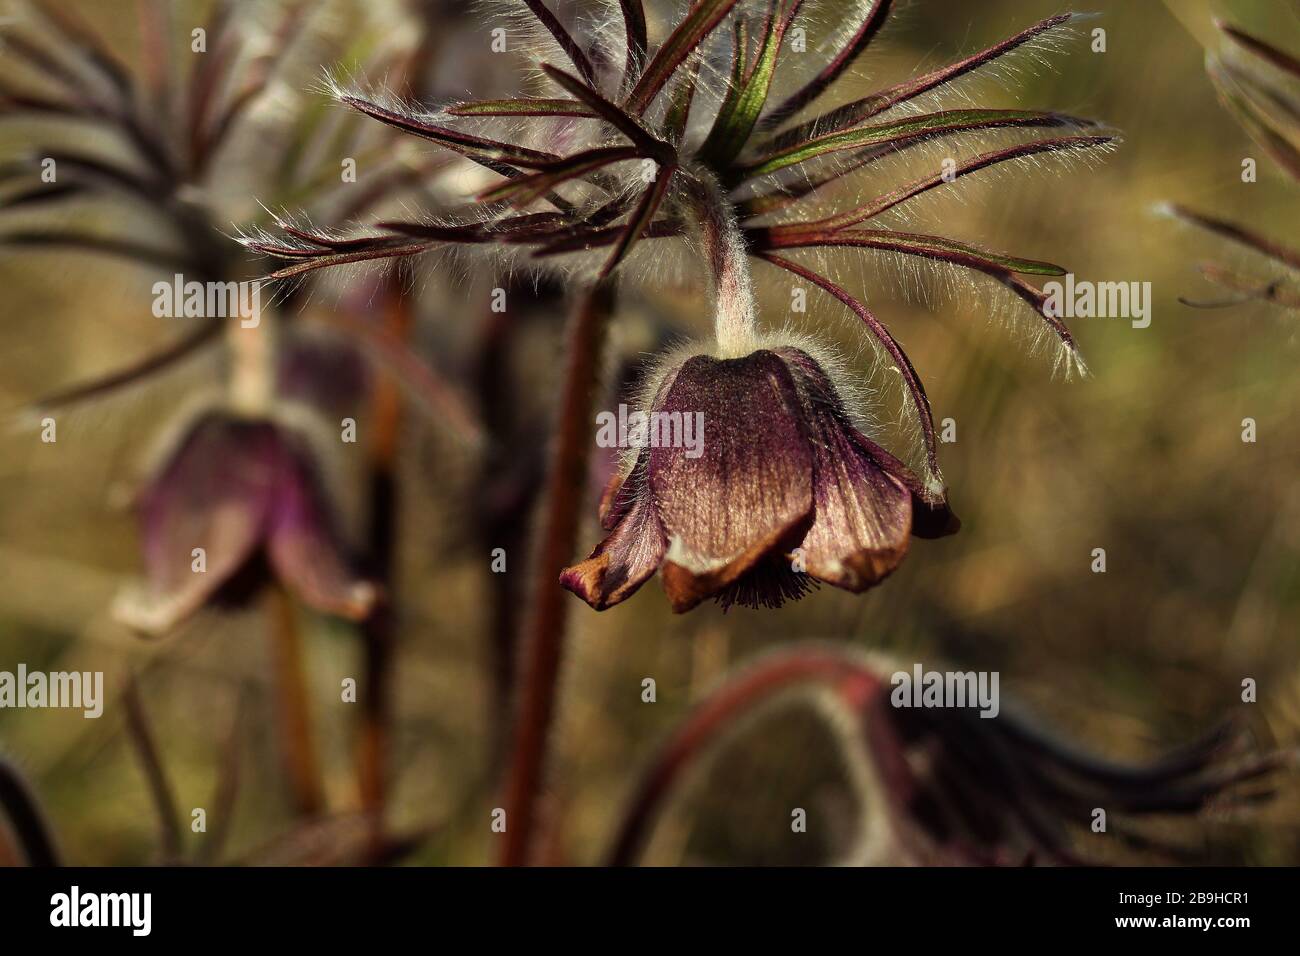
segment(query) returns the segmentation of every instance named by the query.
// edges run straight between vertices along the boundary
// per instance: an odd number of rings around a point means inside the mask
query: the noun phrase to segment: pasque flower
[[[821,581],[858,592],[880,581],[904,559],[910,535],[952,532],[929,403],[920,379],[897,340],[865,304],[798,258],[810,250],[851,249],[983,275],[1033,307],[1066,368],[1084,368],[1072,336],[1060,320],[1043,312],[1044,294],[1023,277],[1063,274],[1057,265],[989,251],[945,236],[906,232],[882,224],[914,200],[988,168],[1107,149],[1112,141],[1089,120],[1040,109],[931,109],[939,96],[966,78],[1069,31],[1073,16],[1051,17],[955,63],[827,108],[826,101],[879,33],[893,9],[892,0],[826,6],[795,0],[695,0],[653,45],[642,0],[619,0],[617,17],[581,19],[575,6],[524,0],[520,48],[534,59],[540,89],[507,99],[456,101],[433,111],[338,86],[332,92],[347,107],[449,150],[496,177],[460,212],[416,221],[381,221],[366,235],[283,222],[276,233],[251,228],[243,238],[248,248],[289,261],[273,276],[290,279],[324,267],[411,257],[451,243],[501,251],[530,250],[541,267],[566,268],[604,284],[634,251],[678,237],[691,241],[713,288],[715,335],[691,356],[662,364],[647,411],[704,413],[704,453],[696,458],[672,448],[647,449],[609,491],[601,518],[609,534],[587,560],[562,572],[562,583],[599,609],[622,601],[659,568],[674,609],[685,610],[714,594],[724,603],[776,605]],[[920,478],[858,430],[843,382],[833,380],[819,347],[759,334],[749,270],[756,261],[776,267],[826,292],[855,314],[878,352],[897,373],[926,447]],[[859,172],[877,170],[899,155],[937,142],[962,155],[871,197],[858,194],[828,212],[824,202]],[[790,87],[792,36],[821,13],[843,15],[842,39],[821,69]],[[730,68],[718,71],[708,47],[730,24]],[[983,137],[1017,140],[986,152],[950,148]],[[715,83],[722,92],[714,109],[695,92]]]
[[[383,140],[395,134],[380,129],[354,145],[384,155],[366,191],[343,188],[334,156],[312,147],[319,133],[313,110],[287,109],[282,95],[304,37],[320,56],[341,55],[353,38],[340,11],[322,17],[312,4],[285,3],[269,28],[249,5],[212,3],[202,31],[213,52],[179,59],[168,55],[178,25],[170,0],[147,0],[140,5],[140,69],[95,25],[57,1],[24,5],[26,15],[4,26],[4,80],[0,84],[0,119],[35,122],[30,155],[0,163],[0,212],[16,206],[34,212],[81,200],[129,207],[133,215],[51,215],[31,229],[1,223],[0,244],[28,250],[56,249],[118,257],[169,281],[175,276],[227,286],[253,275],[240,247],[223,234],[232,217],[247,215],[227,205],[241,193],[228,187],[232,173],[257,184],[260,200],[273,206],[280,197],[310,203],[316,214],[344,220],[400,195],[434,170],[409,163]],[[208,598],[230,597],[246,579],[270,569],[311,606],[351,616],[363,615],[375,595],[346,568],[318,467],[299,430],[269,415],[271,400],[259,412],[211,413],[194,424],[139,497],[147,585],[124,595],[117,608],[121,617],[144,631],[162,631],[191,615]],[[351,332],[346,310],[305,312],[291,306],[302,290],[286,290],[261,318],[280,330],[258,375],[276,382],[274,405],[290,401],[340,415],[354,414],[368,383],[360,352],[300,329],[302,315],[325,320],[366,346],[366,358],[405,366],[398,374],[425,397],[437,391],[433,377],[369,331]],[[187,359],[246,337],[215,313],[123,369],[44,397],[34,405],[42,412],[88,402],[181,370]],[[259,145],[249,163],[220,162],[241,140]],[[35,158],[47,159],[57,171],[57,182],[34,182]],[[203,548],[206,571],[191,571],[194,548]],[[279,90],[280,109],[262,109]]]
[[[909,535],[935,536],[956,531],[957,521],[945,505],[928,502],[922,485],[903,463],[856,430],[826,370],[809,352],[790,346],[757,350],[737,359],[696,354],[668,371],[653,403],[654,414],[701,414],[705,429],[701,455],[694,457],[678,446],[641,449],[631,473],[615,476],[602,503],[602,523],[610,532],[587,560],[563,572],[562,583],[598,610],[622,602],[659,568],[674,611],[687,611],[706,597],[717,595],[722,602],[774,606],[803,593],[811,578],[856,592],[874,586],[897,567],[907,552]]]
[[[136,510],[144,543],[145,580],[142,587],[125,593],[116,606],[119,618],[141,630],[155,634],[170,629],[213,600],[242,598],[247,588],[273,576],[306,604],[321,611],[351,618],[363,618],[376,602],[376,590],[351,571],[321,473],[306,437],[292,426],[266,418],[247,418],[227,411],[211,411],[199,417],[139,494]]]

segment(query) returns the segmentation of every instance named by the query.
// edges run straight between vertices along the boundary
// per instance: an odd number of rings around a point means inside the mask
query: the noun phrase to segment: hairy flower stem
[[[846,656],[824,651],[803,651],[766,661],[714,693],[695,710],[664,745],[641,780],[618,829],[606,863],[614,867],[633,864],[643,850],[656,821],[676,783],[707,749],[762,703],[798,685],[822,685],[834,690],[853,711],[859,711],[879,684],[878,678],[866,667]]]
[[[586,482],[593,404],[608,323],[614,304],[614,283],[604,279],[587,293],[570,318],[565,345],[566,364],[547,482],[541,544],[534,564],[533,607],[525,636],[523,681],[514,716],[513,750],[507,776],[505,793],[506,829],[500,861],[504,865],[527,865],[537,826],[537,799],[545,778],[546,750],[555,709],[556,685],[563,654],[563,645],[569,598],[556,580],[573,555]]]
[[[226,339],[230,357],[228,391],[231,407],[238,413],[252,417],[262,416],[268,411],[273,397],[275,372],[274,330],[270,322],[261,321],[255,326],[245,328],[239,318],[228,318],[227,322]]]
[[[319,766],[314,745],[301,637],[292,600],[282,585],[276,583],[269,586],[267,598],[268,626],[271,634],[282,750],[297,812],[304,817],[317,816],[325,806]],[[231,362],[228,383],[230,406],[240,414],[258,418],[268,412],[274,396],[275,376],[274,330],[268,321],[245,328],[238,319],[228,319],[226,336]]]
[[[756,333],[756,307],[748,257],[734,209],[710,173],[697,169],[689,180],[690,211],[709,267],[709,276],[715,303],[715,336],[721,357],[736,358],[749,354],[754,348]]]
[[[304,817],[314,817],[321,813],[325,802],[313,736],[307,682],[305,677],[301,635],[296,618],[296,610],[289,595],[280,584],[272,584],[268,596],[273,646],[272,650],[282,750],[297,812]]]

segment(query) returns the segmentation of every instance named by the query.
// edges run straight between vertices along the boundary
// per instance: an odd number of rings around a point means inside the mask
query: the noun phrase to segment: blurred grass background
[[[1228,715],[1248,720],[1262,746],[1300,746],[1300,385],[1295,317],[1259,304],[1205,312],[1179,305],[1178,295],[1208,297],[1195,264],[1232,255],[1220,242],[1152,214],[1154,203],[1173,200],[1295,243],[1300,196],[1218,104],[1202,65],[1215,13],[1300,52],[1300,17],[1291,4],[1092,0],[1098,14],[1046,71],[980,87],[983,103],[1059,109],[1102,119],[1122,132],[1123,146],[1099,165],[968,179],[963,202],[927,205],[929,230],[1066,266],[1083,280],[1152,282],[1152,325],[1141,330],[1120,319],[1075,319],[1071,324],[1094,374],[1081,382],[1052,377],[1049,358],[1025,351],[987,284],[924,304],[892,295],[869,261],[846,270],[914,360],[939,419],[954,418],[958,440],[940,449],[961,534],[918,543],[888,583],[860,597],[827,588],[777,613],[707,607],[673,617],[655,581],[609,613],[574,607],[547,811],[557,834],[547,858],[577,864],[598,860],[639,767],[687,709],[733,665],[777,644],[812,639],[852,643],[931,666],[1000,671],[1002,690],[1081,745],[1116,759],[1137,759],[1184,742]],[[157,851],[156,822],[117,698],[128,673],[135,672],[182,810],[213,805],[238,699],[247,707],[237,746],[241,780],[225,859],[296,859],[347,843],[350,822],[307,833],[295,819],[280,767],[265,626],[257,612],[206,614],[166,641],[145,643],[110,621],[112,594],[139,569],[134,524],[116,503],[158,428],[212,368],[201,362],[123,396],[59,416],[59,442],[45,446],[31,427],[10,427],[0,438],[0,669],[104,670],[110,700],[98,722],[68,711],[0,711],[0,747],[32,778],[70,861],[97,864],[147,863]],[[396,829],[437,827],[410,859],[424,863],[478,864],[491,859],[492,777],[487,632],[488,561],[465,524],[476,464],[432,422],[408,415],[402,439],[400,606],[391,818]],[[658,830],[649,862],[820,862],[851,838],[854,816],[830,735],[808,709],[783,709],[724,752]],[[152,279],[108,259],[0,249],[6,333],[0,357],[0,406],[15,410],[50,390],[112,369],[163,341],[145,295]],[[994,0],[977,5],[914,0],[864,63],[863,90],[945,63],[1061,10],[1057,2]],[[347,626],[311,618],[305,631],[316,728],[330,808],[341,815],[356,806],[352,712],[338,699],[339,680],[359,674],[358,644]],[[1209,861],[1300,864],[1300,784],[1290,775],[1273,802],[1251,817],[1203,818],[1182,829]],[[477,294],[433,266],[420,274],[421,346],[445,370],[466,370]],[[529,329],[518,371],[539,406],[552,397],[558,315]],[[643,300],[683,330],[705,331],[696,290],[656,289]],[[811,319],[853,353],[859,340],[831,302],[811,294]],[[769,270],[758,274],[768,316],[788,310],[788,284]],[[106,3],[82,2],[86,17],[132,42]],[[810,840],[790,835],[788,806],[811,807]],[[455,34],[481,42],[484,23],[462,17]],[[1259,681],[1259,703],[1240,703],[1244,677]],[[1258,158],[1258,182],[1241,182],[1241,159]],[[1106,548],[1107,574],[1090,573],[1091,550]],[[1242,418],[1257,420],[1258,443],[1241,442]],[[641,703],[642,678],[657,680],[657,703]],[[1089,51],[1092,28],[1106,30],[1106,53]],[[23,136],[4,128],[0,146],[20,149]],[[904,429],[885,430],[886,445],[906,447]],[[582,547],[598,540],[593,511]]]

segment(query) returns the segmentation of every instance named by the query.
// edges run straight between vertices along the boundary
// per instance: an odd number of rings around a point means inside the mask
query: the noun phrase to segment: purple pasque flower
[[[406,259],[452,245],[495,251],[504,266],[526,250],[542,269],[601,283],[628,276],[628,255],[685,239],[713,287],[717,362],[683,363],[657,401],[672,409],[712,410],[704,457],[694,458],[677,449],[653,449],[633,462],[630,478],[613,489],[604,519],[610,533],[589,559],[563,572],[563,583],[598,608],[622,601],[660,566],[674,608],[684,611],[712,593],[725,603],[777,604],[821,580],[859,592],[884,578],[906,554],[910,534],[950,530],[931,409],[920,378],[884,321],[804,258],[843,249],[968,272],[993,280],[1032,308],[1058,346],[1057,361],[1067,370],[1085,370],[1073,336],[1029,278],[1065,275],[1061,266],[975,247],[947,235],[906,231],[888,225],[914,201],[992,167],[1108,151],[1114,140],[1092,121],[1054,111],[976,107],[965,95],[950,108],[933,109],[962,82],[1061,38],[1074,28],[1070,13],[1047,18],[977,53],[852,100],[843,86],[893,13],[893,0],[826,8],[796,0],[693,0],[689,5],[620,2],[622,31],[539,0],[529,0],[520,49],[538,69],[511,97],[444,103],[432,111],[385,94],[329,85],[338,102],[395,129],[422,138],[493,175],[466,205],[436,217],[378,220],[370,230],[333,230],[286,217],[275,231],[252,227],[241,236],[247,248],[285,261],[271,277],[283,279],[362,262]],[[760,262],[809,282],[853,312],[899,377],[927,448],[922,481],[846,423],[836,390],[821,381],[817,360],[762,349],[756,341],[751,266]],[[791,37],[829,12],[841,18],[818,71],[795,70]],[[919,158],[917,176],[865,191],[856,182],[887,175],[901,154]],[[919,153],[939,143],[949,152],[938,170]],[[661,19],[669,31],[655,43],[646,29]],[[730,67],[715,62],[730,32]],[[994,148],[976,151],[984,138],[997,138]]]
[[[563,572],[561,583],[599,611],[625,600],[658,570],[674,612],[688,611],[709,596],[725,605],[777,606],[806,592],[818,580],[858,593],[878,584],[903,561],[912,535],[934,537],[955,532],[959,523],[940,497],[936,500],[904,464],[857,430],[826,368],[806,349],[789,345],[758,349],[734,359],[697,354],[669,368],[655,392],[650,415],[669,422],[702,415],[703,441],[695,449],[658,445],[640,449],[630,470],[615,477],[602,500],[601,519],[608,534],[587,559]]]
[[[145,570],[143,585],[119,600],[116,611],[121,620],[142,631],[160,634],[176,626],[207,604],[230,598],[251,574],[258,584],[270,573],[305,604],[320,611],[354,619],[365,618],[377,601],[377,590],[352,572],[318,463],[305,434],[283,422],[266,418],[246,418],[227,411],[208,411],[197,419],[141,492],[135,504],[143,542]]]

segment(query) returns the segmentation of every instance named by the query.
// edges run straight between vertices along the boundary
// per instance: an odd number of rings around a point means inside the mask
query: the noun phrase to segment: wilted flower
[[[123,58],[108,34],[61,3],[43,1],[24,5],[24,16],[4,25],[5,78],[0,83],[0,118],[36,122],[30,154],[0,164],[1,205],[41,211],[73,198],[125,205],[142,215],[50,216],[29,229],[0,231],[0,245],[32,250],[57,249],[117,256],[169,282],[174,276],[225,288],[253,275],[246,255],[223,231],[253,206],[249,186],[265,204],[291,197],[329,219],[347,219],[398,197],[436,171],[432,164],[412,163],[385,141],[396,134],[377,129],[352,141],[359,154],[382,153],[364,190],[345,188],[337,174],[338,160],[322,143],[339,135],[329,121],[285,98],[295,69],[306,83],[324,57],[346,58],[374,15],[345,16],[296,1],[272,10],[222,1],[211,5],[200,32],[212,51],[199,56],[173,57],[174,29],[183,26],[187,44],[192,34],[169,0],[141,0],[140,65]],[[297,400],[329,413],[353,414],[369,385],[366,361],[405,365],[398,374],[417,396],[447,410],[432,375],[394,345],[370,344],[378,333],[346,323],[350,302],[334,316],[321,308],[308,315],[314,321],[332,319],[345,339],[363,340],[361,349],[302,331],[291,289],[268,306],[265,325],[276,329],[270,357],[254,371],[268,397],[267,416],[210,417],[197,424],[141,498],[149,586],[120,603],[121,616],[145,630],[165,630],[209,599],[229,593],[262,544],[275,572],[315,607],[359,617],[374,599],[368,585],[356,584],[339,556],[315,465],[297,432],[269,421],[269,406]],[[173,341],[127,367],[37,401],[40,411],[86,402],[173,371],[201,351],[244,339],[244,331],[216,310]],[[374,43],[373,59],[385,69],[406,60],[408,41],[392,33],[397,42]],[[35,183],[38,157],[57,169],[57,181]],[[191,549],[204,547],[207,572],[191,573]],[[465,416],[454,410],[448,417],[458,429]],[[247,162],[221,161],[242,151]]]
[[[356,619],[366,617],[377,599],[376,589],[351,572],[325,485],[306,438],[293,428],[276,421],[241,418],[225,412],[209,412],[197,420],[140,494],[136,507],[144,544],[145,581],[142,589],[124,594],[116,609],[121,620],[148,633],[160,633],[172,628],[210,601],[243,596],[243,588],[272,575],[307,605],[328,613]]]
[[[687,611],[709,595],[724,603],[774,606],[803,594],[815,579],[858,593],[874,585],[894,570],[906,555],[910,535],[935,536],[955,531],[958,523],[945,504],[929,504],[920,482],[901,462],[856,430],[828,373],[808,351],[790,346],[758,350],[737,359],[695,355],[665,372],[651,410],[668,421],[701,414],[704,427],[701,455],[694,456],[685,448],[659,445],[641,450],[631,473],[615,476],[602,503],[602,522],[610,533],[586,561],[564,571],[561,583],[599,610],[626,599],[660,567],[664,587],[675,612]]]

